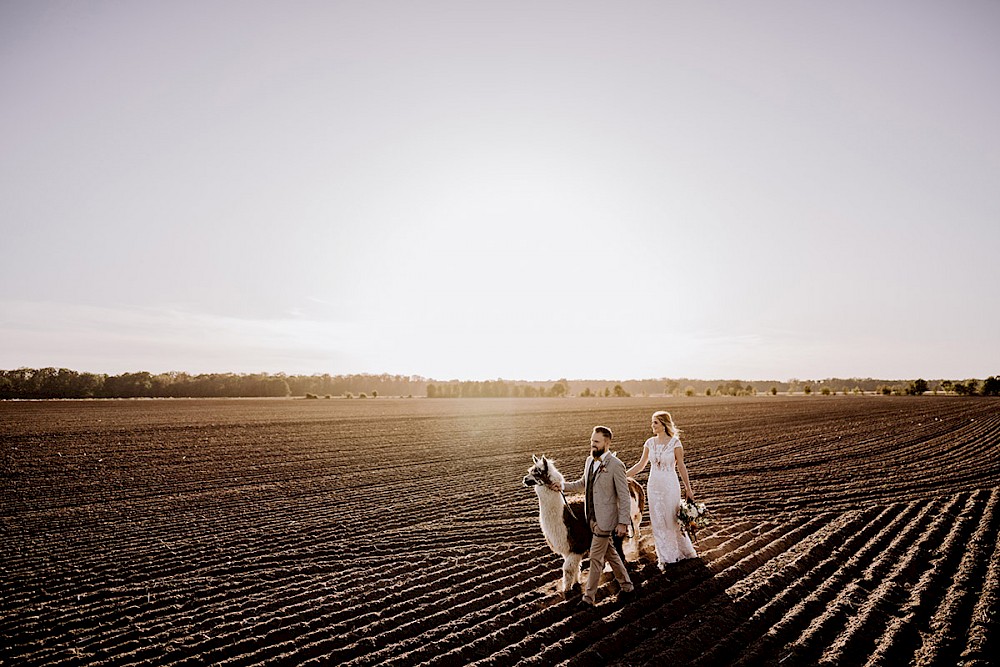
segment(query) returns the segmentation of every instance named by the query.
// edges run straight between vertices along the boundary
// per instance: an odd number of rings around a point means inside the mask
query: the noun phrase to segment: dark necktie
[[[592,464],[590,472],[588,477],[585,495],[586,503],[586,512],[588,521],[596,521],[596,517],[593,505],[593,483],[596,478],[596,474],[601,464],[595,465]]]

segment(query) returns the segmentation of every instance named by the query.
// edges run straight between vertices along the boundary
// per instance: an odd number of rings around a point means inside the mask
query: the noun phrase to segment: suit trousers
[[[585,603],[594,604],[596,600],[596,594],[604,568],[605,560],[611,565],[612,571],[622,590],[627,592],[633,590],[633,586],[623,561],[616,549],[612,546],[611,535],[599,535],[596,523],[591,522],[591,526],[593,533],[589,556],[590,561],[588,578],[584,598]]]

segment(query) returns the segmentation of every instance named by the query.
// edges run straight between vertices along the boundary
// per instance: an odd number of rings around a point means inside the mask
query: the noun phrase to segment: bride
[[[668,412],[659,410],[652,415],[651,425],[654,435],[645,442],[642,455],[639,461],[627,471],[627,476],[632,477],[644,470],[648,462],[652,464],[647,484],[650,518],[659,568],[663,569],[666,564],[689,558],[698,557],[693,544],[678,522],[676,516],[681,500],[681,488],[678,478],[678,471],[683,482],[686,497],[693,502],[694,498],[683,456],[683,447],[678,437],[679,432]]]

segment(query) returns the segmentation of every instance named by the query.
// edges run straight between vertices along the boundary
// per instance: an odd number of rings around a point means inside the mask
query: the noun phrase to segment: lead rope
[[[566,498],[564,492],[560,490],[560,494],[564,502],[565,506],[568,510],[571,516],[574,520],[578,520],[576,516]]]

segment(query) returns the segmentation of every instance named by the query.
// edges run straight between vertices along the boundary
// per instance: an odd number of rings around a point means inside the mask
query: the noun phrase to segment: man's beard
[[[594,458],[598,458],[608,451],[606,447],[601,449],[593,448],[592,449],[592,455]]]

